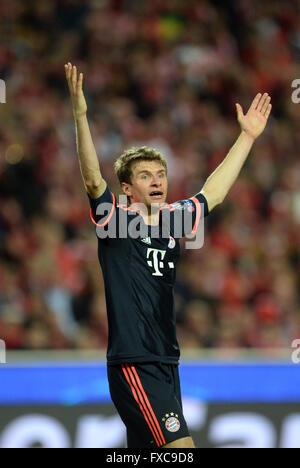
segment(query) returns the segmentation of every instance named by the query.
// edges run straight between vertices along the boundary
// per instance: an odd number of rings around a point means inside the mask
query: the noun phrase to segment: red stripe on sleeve
[[[112,192],[113,202],[113,204],[112,209],[106,221],[102,224],[97,224],[93,217],[92,209],[90,209],[90,216],[92,221],[95,225],[99,227],[103,227],[107,225],[112,217],[115,209],[115,196]]]
[[[195,234],[198,228],[201,216],[201,212],[202,210],[201,205],[199,201],[196,197],[193,197],[189,199],[194,202],[196,207],[196,218],[194,226],[192,231],[191,234]]]

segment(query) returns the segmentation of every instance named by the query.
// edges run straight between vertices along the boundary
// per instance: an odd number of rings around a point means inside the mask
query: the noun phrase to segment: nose
[[[158,176],[153,176],[152,183],[151,185],[153,186],[160,187],[162,185],[161,181]]]

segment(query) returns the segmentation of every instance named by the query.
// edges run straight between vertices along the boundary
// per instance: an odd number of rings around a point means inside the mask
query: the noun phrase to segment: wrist
[[[254,137],[248,133],[244,130],[242,130],[241,133],[242,138],[249,143],[252,144],[255,142],[255,137]]]

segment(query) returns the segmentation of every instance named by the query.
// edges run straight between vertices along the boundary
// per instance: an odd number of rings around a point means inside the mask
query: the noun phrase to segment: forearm
[[[249,154],[255,140],[242,131],[236,142],[229,152],[225,159],[209,177],[203,187],[203,192],[205,193],[213,194],[214,199],[216,200],[216,204],[223,202],[224,199],[233,185],[237,178]]]
[[[79,117],[75,117],[76,139],[77,149],[81,173],[84,181],[87,186],[96,186],[100,184],[102,178],[100,170],[99,162],[94,145],[91,134],[86,114]]]

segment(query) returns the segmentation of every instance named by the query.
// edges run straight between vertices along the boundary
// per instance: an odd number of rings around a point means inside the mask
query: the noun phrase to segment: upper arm
[[[199,193],[203,195],[206,199],[208,207],[208,211],[211,212],[220,202],[215,196],[204,189],[202,189]]]
[[[99,185],[89,185],[85,184],[87,193],[89,194],[91,198],[95,199],[101,197],[105,191],[107,187],[107,185],[106,181],[102,178]]]

